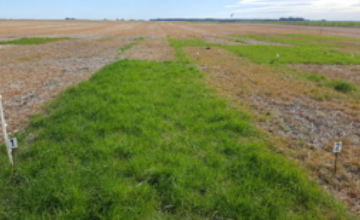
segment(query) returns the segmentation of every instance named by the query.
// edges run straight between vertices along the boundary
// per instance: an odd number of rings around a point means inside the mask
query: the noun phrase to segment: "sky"
[[[42,0],[0,0],[0,19],[62,19],[69,17],[80,19],[140,19],[163,18],[230,18],[231,13],[236,18],[242,18],[249,19],[258,18],[262,19],[264,18],[277,19],[281,17],[303,17],[307,19],[318,20],[322,19],[333,20],[345,20],[360,21],[360,0],[175,0],[92,0],[50,0],[46,1]]]

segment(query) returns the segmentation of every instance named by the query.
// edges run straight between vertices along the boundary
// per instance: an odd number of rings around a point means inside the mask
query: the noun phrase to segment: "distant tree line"
[[[287,18],[281,18],[278,20],[283,21],[305,21],[305,19],[300,17],[289,17]]]
[[[225,19],[207,18],[158,18],[156,19],[150,19],[150,21],[181,21],[198,22],[233,22],[250,21],[280,21],[277,19]]]

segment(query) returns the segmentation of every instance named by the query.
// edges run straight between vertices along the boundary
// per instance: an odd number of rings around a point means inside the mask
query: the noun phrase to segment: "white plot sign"
[[[18,147],[17,139],[15,138],[13,138],[6,141],[6,147],[9,149],[14,149]]]
[[[342,142],[336,142],[335,141],[334,146],[333,152],[336,153],[340,153],[342,148]]]

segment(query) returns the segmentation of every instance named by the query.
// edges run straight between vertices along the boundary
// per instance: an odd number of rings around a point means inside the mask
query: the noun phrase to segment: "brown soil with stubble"
[[[170,47],[169,43],[165,37],[159,36],[149,36],[151,37],[147,37],[142,41],[129,50],[125,51],[122,55],[123,58],[132,59],[146,60],[157,61],[166,61],[175,60],[175,53],[174,48]]]
[[[13,45],[7,45],[0,48],[0,92],[3,96],[3,102],[9,132],[12,133],[22,128],[27,122],[31,115],[40,111],[43,105],[58,95],[61,91],[70,86],[78,83],[89,78],[93,73],[97,71],[105,65],[115,61],[117,57],[117,49],[133,40],[129,37],[121,38],[117,37],[109,38],[87,37],[89,38],[73,39],[38,45],[17,46]]]
[[[310,72],[315,73],[321,74],[327,77],[335,79],[340,79],[349,81],[356,84],[360,87],[360,65],[324,65],[304,64],[293,64],[288,66],[298,69],[302,71]]]
[[[254,64],[221,48],[214,47],[210,49],[189,47],[184,49],[188,56],[193,59],[200,69],[205,72],[208,83],[217,88],[218,94],[225,97],[233,103],[248,109],[255,118],[260,129],[266,133],[267,140],[274,143],[276,152],[287,155],[300,163],[300,165],[310,170],[312,177],[339,200],[346,202],[353,211],[360,214],[360,163],[359,159],[360,155],[360,102],[328,88],[320,87],[315,83],[303,79],[293,73],[266,65]],[[333,169],[334,157],[332,150],[334,140],[343,140],[344,146],[339,162],[338,172],[335,176]],[[317,101],[315,97],[324,95],[330,96],[334,98],[325,101]]]

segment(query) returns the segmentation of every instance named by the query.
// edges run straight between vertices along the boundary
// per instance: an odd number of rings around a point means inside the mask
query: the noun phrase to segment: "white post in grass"
[[[2,97],[0,94],[0,117],[3,130],[4,140],[6,144],[7,151],[9,159],[11,165],[14,166],[14,162],[12,154],[12,148],[10,148],[8,147],[8,143],[9,141],[7,132],[6,127],[7,125],[5,121],[4,113],[2,103]]]

